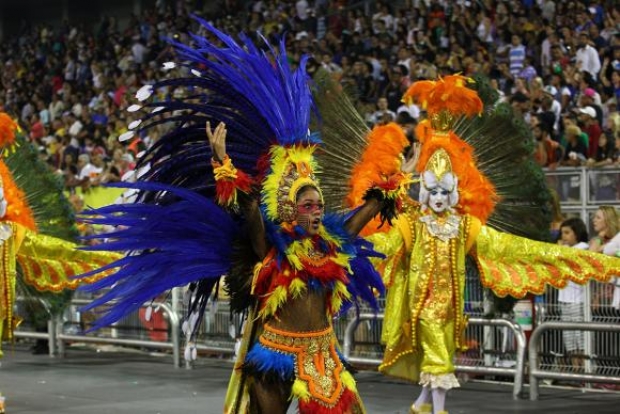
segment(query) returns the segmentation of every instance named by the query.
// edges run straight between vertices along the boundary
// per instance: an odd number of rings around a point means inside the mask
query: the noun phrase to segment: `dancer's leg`
[[[254,380],[250,387],[250,414],[264,414],[268,413],[279,414],[286,414],[286,413],[291,402],[290,399],[292,384],[274,383],[269,383]]]
[[[430,413],[432,409],[431,402],[431,391],[430,386],[423,386],[420,394],[414,403],[410,410],[410,414],[417,414]]]
[[[439,387],[432,389],[433,411],[434,414],[441,414],[445,413],[445,403],[447,391],[446,389]]]

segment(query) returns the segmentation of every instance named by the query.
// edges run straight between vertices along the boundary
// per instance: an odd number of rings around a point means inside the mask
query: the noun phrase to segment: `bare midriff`
[[[312,290],[307,292],[296,298],[289,298],[279,311],[277,316],[269,320],[268,324],[275,328],[292,332],[297,332],[318,331],[326,328],[330,325],[327,313],[327,292],[320,290],[316,291]]]

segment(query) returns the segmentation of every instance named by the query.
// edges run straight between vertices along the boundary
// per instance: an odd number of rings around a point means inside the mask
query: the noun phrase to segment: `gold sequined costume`
[[[386,345],[384,361],[379,370],[385,374],[413,381],[421,380],[443,388],[450,388],[458,384],[453,376],[454,368],[452,361],[455,350],[463,347],[462,338],[466,323],[463,313],[463,299],[465,275],[465,255],[470,249],[481,223],[473,217],[451,214],[440,219],[430,211],[421,212],[419,205],[410,203],[389,233],[378,233],[371,237],[375,246],[390,258],[381,267],[388,292],[382,340]]]

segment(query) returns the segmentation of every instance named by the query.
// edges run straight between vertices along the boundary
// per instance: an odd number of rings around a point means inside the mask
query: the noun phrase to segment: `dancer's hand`
[[[214,130],[211,130],[210,122],[207,120],[206,127],[206,132],[213,155],[215,161],[221,162],[225,159],[226,155],[226,136],[227,134],[226,125],[224,122],[220,122]]]
[[[407,157],[403,162],[401,166],[401,171],[405,173],[411,173],[414,171],[417,164],[419,160],[421,147],[420,143],[414,143],[411,147],[410,151],[408,152]]]

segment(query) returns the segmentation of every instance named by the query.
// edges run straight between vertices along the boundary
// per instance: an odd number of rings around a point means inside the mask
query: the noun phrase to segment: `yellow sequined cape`
[[[65,289],[75,289],[81,284],[94,282],[107,274],[107,271],[91,277],[77,280],[70,277],[93,270],[120,258],[120,254],[114,253],[81,251],[76,244],[52,237],[36,233],[17,223],[5,222],[0,224],[5,235],[0,242],[0,251],[2,255],[0,273],[0,318],[1,322],[0,335],[2,339],[12,339],[13,331],[18,323],[13,314],[13,306],[15,299],[15,290],[17,263],[21,268],[25,283],[32,286],[41,291],[59,292]]]

